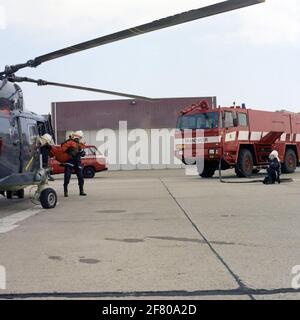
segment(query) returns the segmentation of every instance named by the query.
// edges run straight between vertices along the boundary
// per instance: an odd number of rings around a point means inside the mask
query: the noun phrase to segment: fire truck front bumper
[[[222,149],[213,147],[212,148],[208,148],[202,149],[200,153],[199,151],[200,150],[183,148],[179,150],[176,150],[175,153],[176,157],[180,159],[184,162],[195,162],[197,158],[198,159],[203,159],[206,161],[218,161],[221,159],[222,153]]]

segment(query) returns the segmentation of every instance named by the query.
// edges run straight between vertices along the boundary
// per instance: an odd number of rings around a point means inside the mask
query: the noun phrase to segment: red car
[[[85,157],[82,158],[83,172],[85,178],[92,178],[94,177],[96,172],[106,171],[108,169],[105,157],[101,154],[95,146],[91,145],[87,145],[85,149],[85,153],[86,153]],[[53,158],[49,160],[49,166],[52,168],[51,173],[52,175],[64,173],[64,166],[54,158]]]

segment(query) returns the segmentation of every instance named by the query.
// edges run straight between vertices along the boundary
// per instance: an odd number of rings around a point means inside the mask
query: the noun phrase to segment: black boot
[[[88,195],[84,192],[83,185],[81,185],[79,186],[80,192],[80,196],[86,196]]]
[[[68,197],[68,187],[66,186],[64,186],[64,197]]]

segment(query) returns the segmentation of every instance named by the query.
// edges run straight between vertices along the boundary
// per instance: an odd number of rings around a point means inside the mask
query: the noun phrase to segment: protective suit
[[[271,152],[270,157],[269,155],[270,162],[269,166],[267,170],[267,175],[264,180],[263,183],[266,184],[275,184],[276,182],[280,183],[281,167],[281,165],[278,153],[275,149],[274,151]]]
[[[77,131],[71,135],[70,139],[63,143],[61,147],[63,152],[69,156],[69,158],[64,164],[65,168],[64,177],[64,196],[68,198],[68,187],[71,177],[73,170],[76,174],[77,175],[80,194],[80,196],[84,196],[88,195],[84,191],[84,185],[83,168],[81,162],[81,157],[85,156],[84,148],[86,144],[82,143],[83,135],[82,131]]]

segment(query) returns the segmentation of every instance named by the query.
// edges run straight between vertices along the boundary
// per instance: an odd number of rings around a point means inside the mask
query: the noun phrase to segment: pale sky
[[[18,75],[74,84],[132,93],[152,97],[217,96],[219,105],[229,105],[234,101],[245,104],[249,107],[269,110],[286,109],[300,113],[300,0],[266,0],[266,3],[174,27],[129,39],[62,58],[46,63],[36,69],[21,70]],[[32,58],[61,48],[170,15],[197,8],[221,1],[215,0],[76,0],[0,0],[0,34],[1,42],[0,59],[2,68],[7,64],[23,63]],[[40,88],[30,84],[22,84],[27,108],[38,113],[50,112],[50,102],[55,101],[117,99],[117,97],[58,88],[44,87]]]

